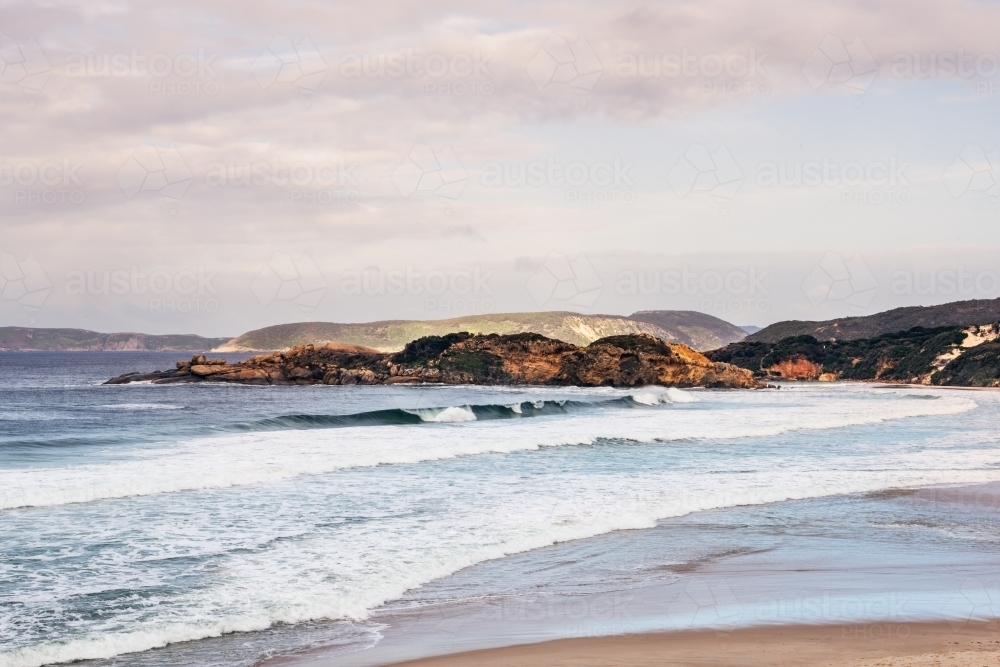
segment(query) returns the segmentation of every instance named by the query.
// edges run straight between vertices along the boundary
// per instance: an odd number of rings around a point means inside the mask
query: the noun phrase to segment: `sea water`
[[[829,620],[766,605],[798,586],[781,577],[785,592],[757,594],[752,608],[732,601],[749,599],[735,578],[720,592],[716,578],[699,582],[698,573],[719,563],[740,562],[753,569],[780,556],[791,571],[805,558],[842,568],[844,554],[870,541],[884,557],[906,565],[889,587],[901,594],[917,592],[911,616],[933,616],[943,594],[962,590],[964,580],[930,589],[923,580],[942,558],[919,559],[929,552],[963,561],[980,584],[960,613],[990,616],[997,543],[996,509],[935,502],[931,511],[902,489],[1000,481],[1000,437],[996,393],[851,384],[801,384],[763,391],[448,387],[269,387],[214,385],[100,385],[103,380],[127,371],[169,367],[179,355],[143,353],[0,353],[0,667],[22,667],[87,659],[99,664],[250,665],[272,657],[319,650],[359,664],[391,646],[410,647],[433,635],[455,645],[594,633],[593,613],[578,624],[567,600],[580,595],[612,596],[631,590],[627,631],[718,625]],[[683,580],[691,585],[667,611],[656,588]],[[832,620],[865,620],[863,605]]]

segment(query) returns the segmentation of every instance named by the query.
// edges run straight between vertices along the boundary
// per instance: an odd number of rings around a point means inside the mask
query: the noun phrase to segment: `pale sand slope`
[[[1000,632],[997,622],[987,623],[969,623],[958,629],[950,623],[895,624],[891,623],[856,626],[779,626],[741,629],[730,632],[698,631],[564,640],[466,653],[402,663],[408,667],[643,667],[988,667],[1000,667]]]

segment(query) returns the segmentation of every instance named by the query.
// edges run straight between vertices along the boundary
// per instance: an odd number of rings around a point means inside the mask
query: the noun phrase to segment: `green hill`
[[[166,335],[153,335],[138,333],[101,333],[80,329],[0,327],[0,350],[11,351],[207,351],[227,342],[229,338],[208,338],[190,334]]]
[[[868,316],[842,318],[826,321],[786,321],[778,322],[748,336],[746,340],[750,342],[776,343],[790,337],[808,335],[820,340],[852,340],[875,337],[884,334],[910,330],[914,327],[932,328],[941,327],[966,327],[1000,321],[1000,298],[991,300],[970,300],[925,307],[920,306],[899,308]]]
[[[629,316],[589,315],[567,312],[513,313],[469,316],[436,321],[396,320],[351,324],[323,322],[307,322],[272,326],[246,333],[217,348],[220,352],[265,351],[288,348],[301,344],[331,342],[349,343],[386,351],[399,351],[410,341],[421,337],[465,331],[475,334],[509,334],[530,332],[582,346],[606,336],[647,333],[668,342],[685,344],[697,350],[714,349],[745,338],[745,331],[716,317],[693,311],[641,311]]]

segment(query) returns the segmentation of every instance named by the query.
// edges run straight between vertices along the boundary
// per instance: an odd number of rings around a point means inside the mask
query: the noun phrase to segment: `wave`
[[[558,400],[536,400],[505,404],[497,404],[387,409],[337,415],[313,414],[289,414],[252,421],[207,427],[191,425],[183,432],[187,437],[209,436],[224,432],[247,432],[322,429],[366,426],[417,425],[424,423],[454,423],[557,415],[604,408],[625,407],[643,407],[696,402],[690,393],[671,388],[649,387],[625,395],[588,401]],[[139,436],[133,433],[118,435],[105,433],[88,436],[77,434],[70,436],[48,434],[32,436],[0,437],[0,448],[9,451],[16,449],[50,449],[89,446],[109,446],[163,440],[163,436]],[[186,406],[161,403],[125,403],[100,405],[95,407],[111,411],[183,410]],[[0,412],[0,421],[59,421],[84,419],[76,416],[43,414],[36,412],[12,413]]]
[[[454,423],[557,415],[603,408],[620,407],[644,407],[697,402],[691,394],[678,389],[671,388],[649,387],[621,396],[590,401],[558,400],[537,400],[523,401],[511,404],[495,404],[387,409],[340,415],[304,414],[293,414],[234,424],[222,427],[217,430],[242,431],[252,431],[335,428],[340,427],[418,424],[425,423]]]
[[[0,667],[37,667],[53,663],[105,658],[237,632],[262,631],[280,624],[294,624],[323,619],[345,619],[359,621],[369,619],[372,610],[422,585],[475,564],[572,540],[583,539],[617,530],[654,528],[661,519],[734,506],[763,504],[841,494],[869,494],[887,487],[996,480],[998,471],[948,469],[896,471],[795,470],[774,476],[775,469],[748,480],[706,479],[688,494],[677,494],[668,486],[649,478],[645,488],[629,490],[629,496],[615,496],[613,489],[624,490],[625,485],[593,489],[567,500],[556,495],[535,499],[518,497],[524,522],[483,521],[473,539],[444,539],[425,548],[385,549],[364,553],[372,561],[359,573],[345,572],[331,585],[322,557],[344,558],[342,537],[333,535],[305,550],[301,542],[289,543],[288,551],[247,554],[244,561],[235,560],[226,566],[234,574],[204,592],[213,595],[185,600],[207,611],[187,621],[167,621],[162,617],[141,622],[138,628],[50,642],[0,653]],[[256,585],[251,601],[237,609],[222,605],[245,597],[248,581]],[[287,581],[282,576],[289,570],[320,576],[314,581],[303,575],[301,582]],[[740,553],[752,553],[754,549],[737,549],[712,555],[717,558]],[[665,569],[683,573],[687,568],[680,563]],[[526,502],[539,511],[523,511]],[[372,570],[386,576],[367,577]],[[928,452],[927,464],[938,455]],[[465,531],[451,530],[451,534],[465,535]]]
[[[513,417],[517,413],[509,406],[483,406],[390,412],[391,419],[419,420],[425,427],[413,428],[406,424],[356,425],[322,431],[297,428],[270,432],[236,433],[191,439],[170,444],[168,451],[140,452],[125,460],[67,467],[0,470],[0,510],[29,506],[48,506],[119,498],[277,482],[301,476],[389,464],[413,464],[465,456],[537,450],[544,447],[590,445],[600,441],[661,443],[775,436],[793,430],[831,429],[922,416],[957,414],[977,407],[971,399],[948,396],[935,401],[913,400],[902,394],[873,399],[868,395],[828,401],[818,400],[803,404],[791,391],[787,394],[733,395],[730,404],[707,410],[663,410],[655,409],[581,410],[570,419],[532,420],[511,419],[501,426],[494,420],[479,421],[479,414],[503,411]],[[520,403],[521,413],[571,408],[570,403]]]

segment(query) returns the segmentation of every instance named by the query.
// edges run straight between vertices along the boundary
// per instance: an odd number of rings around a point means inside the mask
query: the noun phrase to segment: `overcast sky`
[[[229,335],[279,322],[441,318],[474,313],[543,310],[625,314],[648,309],[697,309],[741,325],[866,314],[898,306],[1000,296],[1000,218],[998,212],[1000,76],[995,2],[664,3],[499,2],[202,2],[3,3],[0,12],[0,265],[0,324]]]

